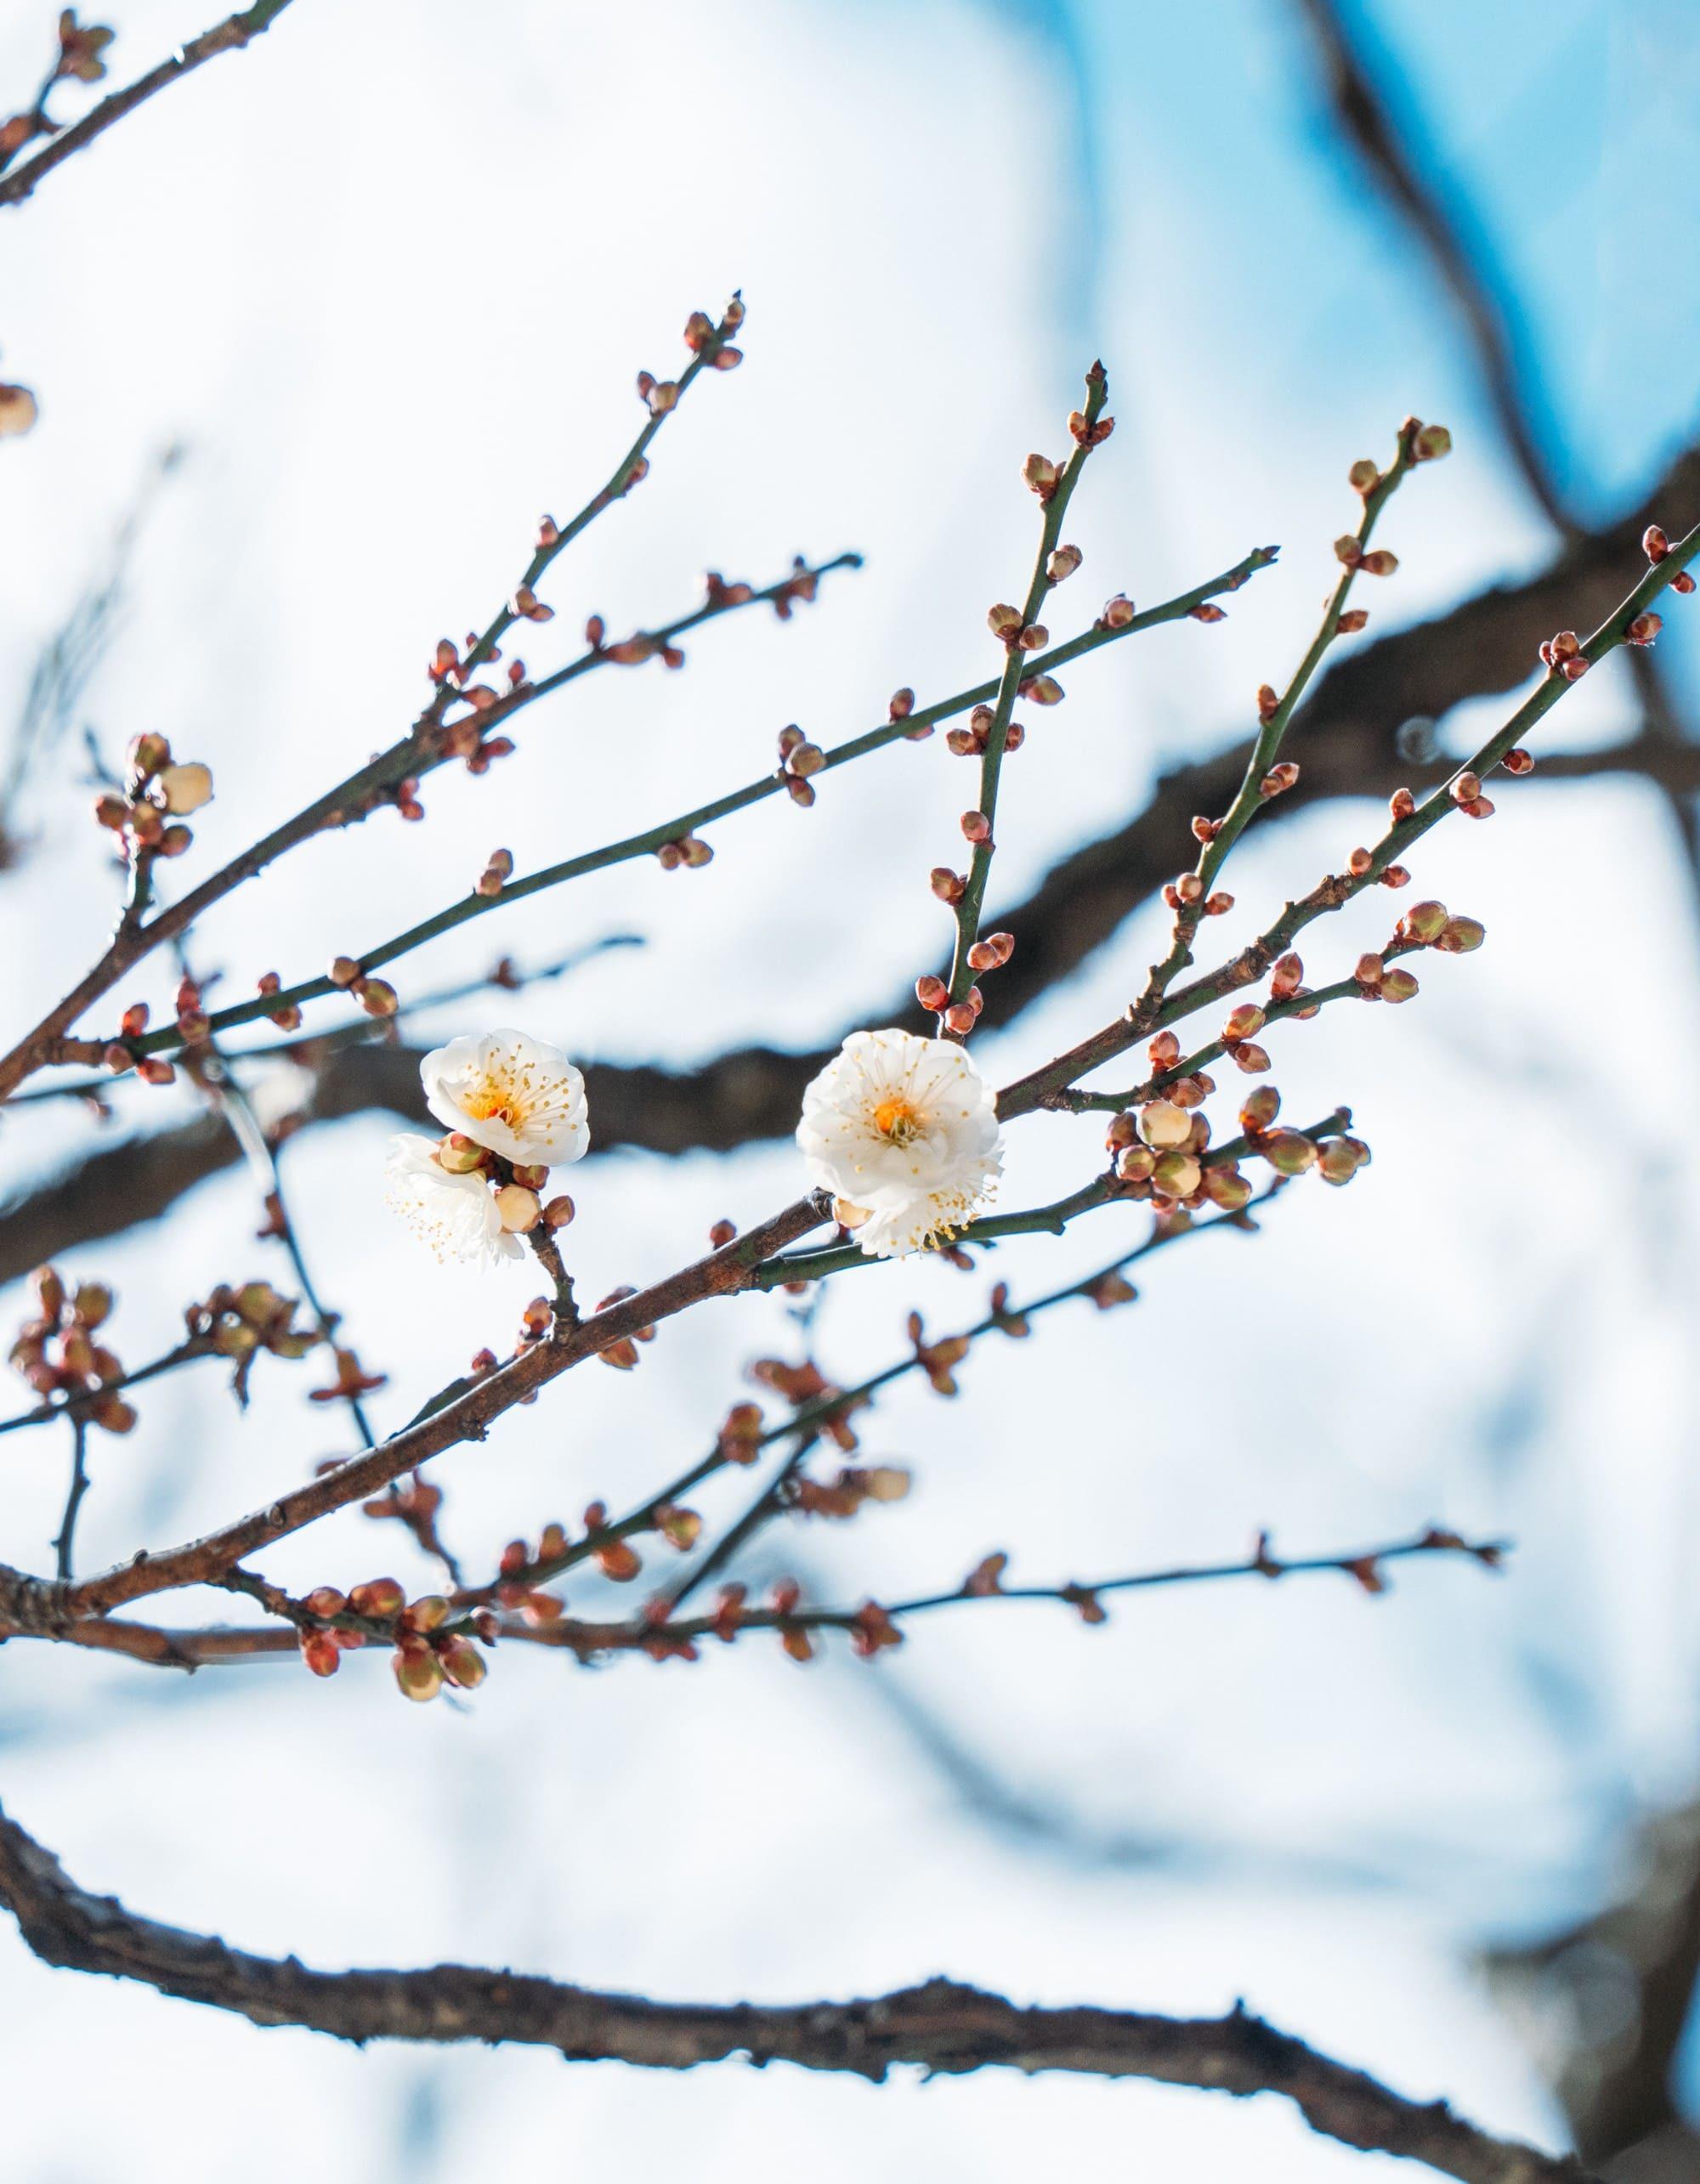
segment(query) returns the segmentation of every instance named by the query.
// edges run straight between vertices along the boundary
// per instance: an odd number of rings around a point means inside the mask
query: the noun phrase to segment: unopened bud
[[[1309,1138],[1291,1130],[1280,1130],[1269,1133],[1260,1140],[1256,1151],[1278,1173],[1289,1177],[1302,1174],[1316,1163],[1318,1148]]]
[[[1160,1151],[1184,1145],[1191,1135],[1191,1119],[1184,1110],[1167,1100],[1158,1100],[1147,1104],[1139,1112],[1139,1131],[1147,1144]]]
[[[495,1202],[503,1231],[522,1233],[536,1227],[541,1215],[541,1208],[537,1191],[516,1184],[507,1184],[496,1191]]]
[[[214,789],[210,768],[198,761],[167,765],[157,778],[164,793],[166,809],[174,816],[186,816],[210,801]]]

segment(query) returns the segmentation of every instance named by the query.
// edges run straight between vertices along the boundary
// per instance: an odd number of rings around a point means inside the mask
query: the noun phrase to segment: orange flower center
[[[496,1119],[513,1130],[522,1128],[527,1109],[510,1083],[500,1078],[486,1078],[461,1101],[464,1111],[470,1118],[480,1121]]]
[[[895,1095],[880,1101],[874,1110],[873,1120],[877,1131],[893,1145],[901,1147],[911,1142],[920,1133],[923,1125],[908,1099]]]

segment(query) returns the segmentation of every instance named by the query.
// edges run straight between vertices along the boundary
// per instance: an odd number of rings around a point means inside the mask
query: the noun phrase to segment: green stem
[[[979,923],[995,844],[995,824],[1001,767],[1019,687],[1030,672],[1029,656],[1013,639],[1035,623],[1052,586],[1047,564],[1061,538],[1062,524],[1072,495],[1094,444],[1091,434],[1107,399],[1108,383],[1102,364],[1096,361],[1086,374],[1085,427],[1045,506],[1040,542],[1023,608],[1020,631],[1012,633],[994,703],[994,716],[981,762],[978,812],[993,831],[974,846],[965,890],[955,908],[956,938],[948,996],[951,1004],[965,1000],[977,976],[967,958],[979,935]],[[946,1029],[945,1036],[960,1039],[966,1035]]]
[[[1006,1122],[1051,1103],[1051,1096],[1153,1033],[1256,982],[1304,928],[1380,882],[1390,866],[1402,862],[1406,852],[1455,808],[1451,785],[1467,772],[1484,778],[1494,772],[1572,686],[1561,674],[1550,669],[1536,688],[1497,732],[1405,819],[1391,823],[1372,851],[1362,873],[1329,875],[1300,901],[1291,903],[1257,939],[1216,970],[1170,994],[1132,1004],[1121,1018],[999,1093],[999,1116]],[[1628,627],[1700,552],[1700,524],[1696,525],[1646,572],[1580,649],[1591,668],[1626,642]]]

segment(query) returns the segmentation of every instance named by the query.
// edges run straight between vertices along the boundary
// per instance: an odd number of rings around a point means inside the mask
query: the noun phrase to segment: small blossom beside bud
[[[869,1256],[898,1256],[945,1242],[984,1204],[1002,1165],[994,1094],[961,1046],[892,1029],[853,1034],[806,1090],[797,1138],[812,1186],[829,1192],[863,1218],[853,1225],[856,1242]]]

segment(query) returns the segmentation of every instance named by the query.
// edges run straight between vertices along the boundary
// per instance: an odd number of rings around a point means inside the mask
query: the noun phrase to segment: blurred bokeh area
[[[1114,1017],[1138,993],[1169,916],[1146,888],[1070,895],[1069,864],[1242,741],[1304,649],[1355,518],[1348,467],[1386,459],[1408,413],[1450,427],[1454,452],[1409,480],[1378,534],[1397,575],[1367,587],[1357,681],[1314,733],[1318,792],[1259,824],[1212,931],[1224,953],[1380,826],[1393,750],[1462,754],[1538,673],[1533,641],[1629,590],[1650,512],[1674,535],[1700,518],[1700,20],[1681,0],[299,0],[252,49],[201,71],[0,216],[0,368],[41,403],[29,436],[0,449],[0,990],[9,1042],[68,986],[106,938],[118,902],[108,837],[89,822],[94,757],[166,732],[217,798],[172,889],[186,885],[405,730],[438,637],[481,626],[523,569],[539,513],[583,500],[631,441],[634,372],[675,371],[691,309],[741,288],[746,363],[704,378],[654,450],[652,475],[555,568],[527,664],[567,659],[587,614],[631,629],[689,611],[704,571],[767,583],[797,554],[865,557],[785,623],[729,616],[687,639],[685,666],[590,676],[521,716],[517,752],[480,779],[447,768],[394,814],[302,847],[197,929],[195,967],[239,997],[357,953],[465,891],[501,843],[522,872],[654,823],[773,766],[787,721],[830,744],[992,673],[986,608],[1021,594],[1035,537],[1020,464],[1061,450],[1083,371],[1102,356],[1118,424],[1068,521],[1085,566],[1050,608],[1055,634],[1119,590],[1142,607],[1280,541],[1219,627],[1185,620],[1077,662],[1006,772],[990,908],[1043,902],[1062,968],[974,1050],[1006,1083]],[[1488,825],[1446,824],[1420,846],[1414,887],[1487,925],[1402,1009],[1335,1007],[1268,1040],[1286,1112],[1350,1106],[1374,1160],[1348,1190],[1306,1180],[1232,1235],[1155,1257],[1125,1310],[1071,1304],[1023,1341],[982,1342],[944,1399],[899,1381],[856,1421],[867,1458],[915,1474],[907,1500],[836,1525],[770,1527],[740,1573],[822,1600],[948,1588],[983,1555],[1034,1584],[1232,1559],[1357,1553],[1430,1525],[1510,1544],[1492,1572],[1463,1559],[1391,1564],[1385,1594],[1347,1576],[1133,1593],[1085,1627],[1064,1606],[989,1604],[921,1618],[873,1663],[824,1644],[803,1668],[770,1639],[712,1649],[695,1666],[500,1649],[473,1698],[401,1705],[381,1660],[321,1683],[288,1660],[187,1677],[66,1647],[0,1649],[0,1800],[83,1883],[184,1927],[322,1965],[507,1964],[662,1997],[775,2000],[875,1993],[938,1972],[1050,2001],[1178,2013],[1246,2006],[1413,2095],[1642,2184],[1700,2177],[1700,607],[1671,602],[1646,661],[1604,665],[1565,699]],[[6,2170],[20,2184],[253,2184],[309,2173],[446,2183],[477,2167],[710,2184],[754,2174],[1368,2184],[1407,2171],[1311,2134],[1288,2105],[1059,2075],[884,2085],[732,2062],[675,2077],[543,2052],[342,2045],[48,1968],[0,1921]],[[958,854],[969,777],[939,735],[824,776],[812,810],[777,797],[713,829],[700,871],[651,857],[480,918],[397,965],[403,1002],[591,950],[559,978],[411,1016],[405,1037],[519,1023],[579,1058],[710,1070],[751,1047],[808,1052],[882,1018],[949,938],[928,869]],[[1131,1242],[1148,1213],[1114,1206],[1064,1234],[688,1313],[646,1348],[639,1371],[589,1365],[437,1466],[443,1523],[469,1571],[503,1544],[638,1501],[706,1447],[760,1357],[812,1357],[840,1383],[978,1317],[994,1279],[1019,1299],[1060,1286]],[[402,1425],[483,1344],[505,1351],[536,1270],[439,1269],[384,1207],[379,1106],[311,1122],[279,1156],[305,1257],[360,1355],[388,1383],[370,1399],[380,1430]],[[240,1411],[211,1367],[162,1378],[136,1431],[94,1442],[78,1559],[92,1570],[252,1508],[354,1446],[325,1374],[264,1358]],[[592,1154],[566,1237],[581,1295],[654,1279],[797,1194],[796,1149],[784,1138]],[[56,1254],[116,1295],[126,1362],[168,1347],[187,1304],[221,1280],[290,1287],[251,1174],[220,1164],[170,1208]],[[0,1131],[8,1338],[29,1310],[20,1207],[32,1219],[92,1154],[184,1126],[196,1095],[116,1085],[99,1123],[76,1100],[8,1111]],[[343,1514],[258,1559],[292,1591],[395,1570],[411,1590],[435,1581],[401,1527]],[[67,1436],[1,1439],[0,1559],[50,1567]],[[1037,1116],[1012,1129],[1001,1203],[1054,1198],[1095,1171],[1102,1118]],[[112,0],[118,82],[202,27],[188,0]],[[1318,983],[1386,938],[1394,898],[1377,893],[1306,936]],[[54,10],[0,9],[0,100],[32,95]],[[1470,620],[1548,573],[1576,570],[1575,611]],[[165,1017],[178,969],[163,955],[117,999]],[[1430,632],[1399,674],[1363,667],[1391,632]],[[572,1607],[623,1613],[637,1587],[568,1587]],[[299,1100],[298,1075],[252,1072],[263,1114]],[[704,1490],[715,1524],[751,1491],[742,1474]],[[187,1596],[168,1613],[228,1621],[244,1604]]]

